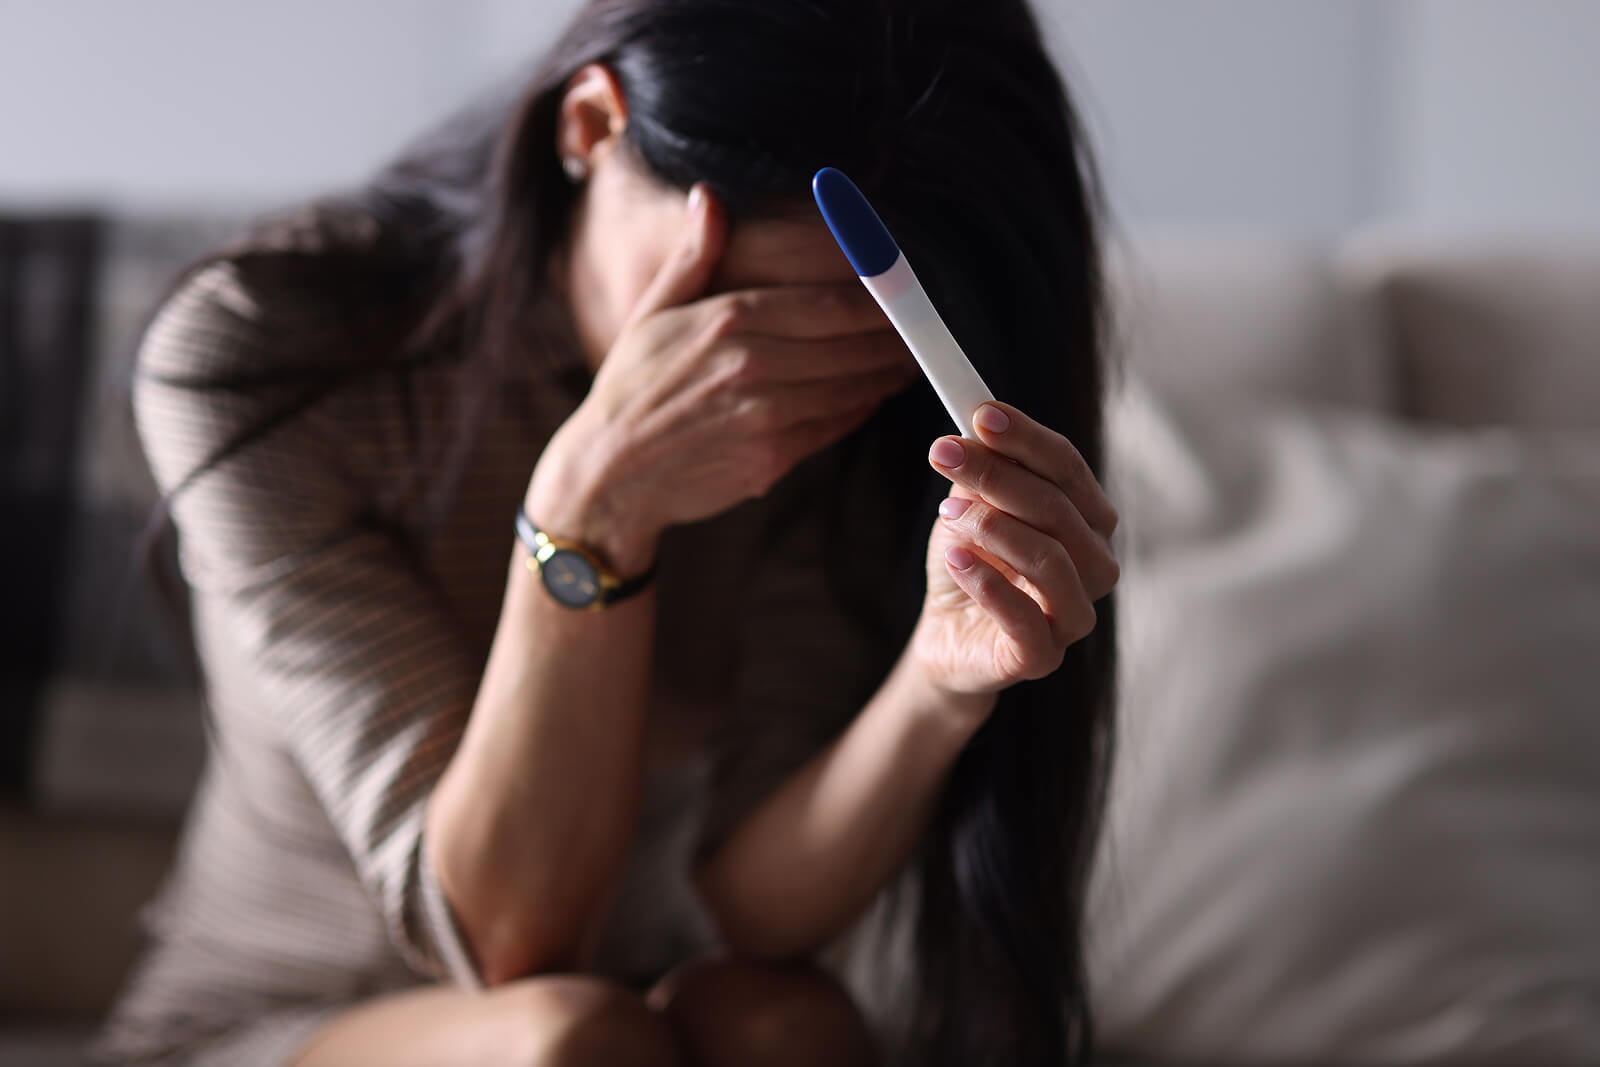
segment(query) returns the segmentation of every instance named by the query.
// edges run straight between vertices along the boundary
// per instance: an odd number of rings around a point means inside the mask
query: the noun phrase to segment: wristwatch
[[[561,605],[577,610],[600,611],[636,595],[648,587],[657,572],[654,565],[644,574],[631,579],[624,579],[609,568],[590,550],[579,543],[555,537],[537,528],[524,510],[519,509],[515,523],[517,535],[529,552],[527,567],[539,576],[547,592]]]

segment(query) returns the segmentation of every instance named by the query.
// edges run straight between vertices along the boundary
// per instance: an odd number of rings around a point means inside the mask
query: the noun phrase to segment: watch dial
[[[557,550],[541,566],[541,573],[547,590],[562,604],[574,607],[589,607],[599,598],[600,590],[597,572],[588,560],[580,554],[569,550]]]

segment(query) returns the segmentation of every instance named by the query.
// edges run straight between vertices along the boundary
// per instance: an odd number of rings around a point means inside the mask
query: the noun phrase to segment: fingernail
[[[970,507],[971,501],[963,498],[947,497],[938,506],[939,515],[947,519],[957,519]]]
[[[942,438],[935,442],[930,451],[930,460],[941,467],[952,468],[959,467],[965,457],[965,451],[961,444],[950,438]]]
[[[966,549],[958,546],[952,546],[945,551],[945,559],[951,566],[960,571],[965,571],[971,568],[975,562],[975,556]]]
[[[975,417],[975,422],[979,427],[992,433],[999,434],[1004,432],[1011,426],[1011,421],[1004,411],[991,404],[985,404],[980,407]]]

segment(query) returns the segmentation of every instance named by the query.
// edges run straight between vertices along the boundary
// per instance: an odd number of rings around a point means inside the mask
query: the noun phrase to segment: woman
[[[1112,508],[1100,490],[1098,275],[1086,164],[1072,113],[1025,4],[940,0],[593,0],[518,97],[471,110],[358,193],[284,218],[188,275],[146,334],[135,400],[145,443],[175,519],[214,719],[214,749],[173,878],[153,916],[155,943],[114,1015],[104,1047],[121,1060],[231,1064],[1056,1064],[1082,1060],[1090,1042],[1078,925],[1110,749]],[[825,163],[852,174],[875,202],[996,395],[1027,402],[981,408],[978,440],[961,440],[813,212],[807,180]]]

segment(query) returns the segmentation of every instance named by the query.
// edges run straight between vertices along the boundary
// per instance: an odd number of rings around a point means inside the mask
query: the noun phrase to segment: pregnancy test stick
[[[825,221],[867,290],[872,294],[910,350],[963,435],[976,440],[972,417],[980,405],[995,400],[946,326],[901,251],[870,204],[846,175],[832,167],[820,170],[813,179],[813,193]]]

